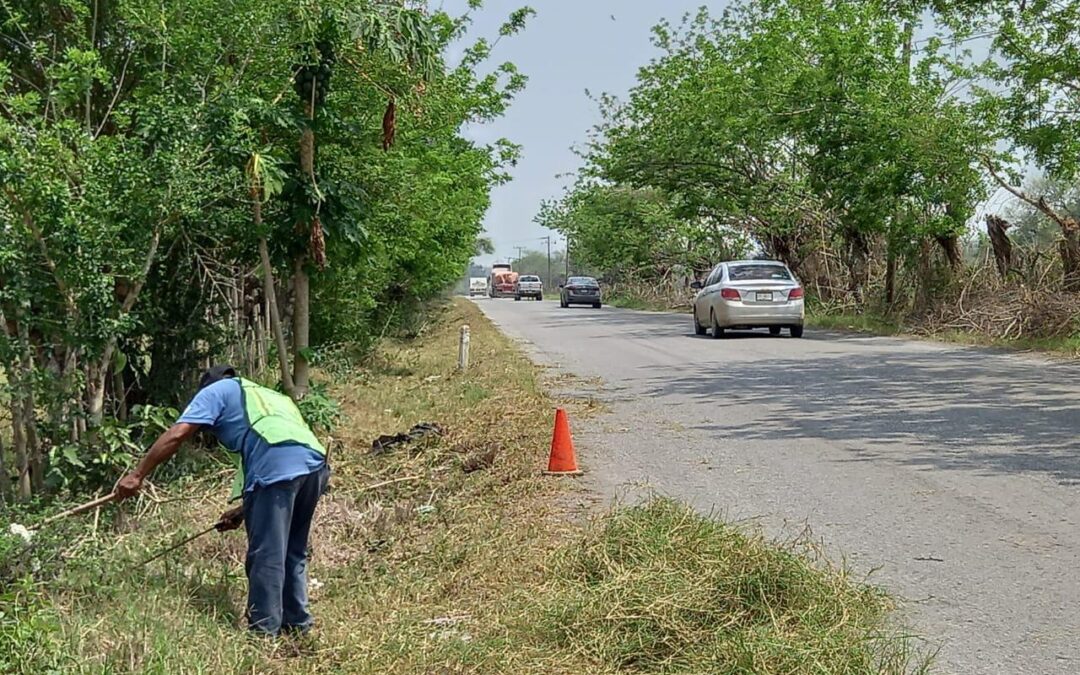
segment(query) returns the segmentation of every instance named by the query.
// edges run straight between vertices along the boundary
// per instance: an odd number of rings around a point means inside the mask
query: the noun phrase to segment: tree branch
[[[1050,207],[1043,196],[1036,198],[1021,189],[1013,186],[998,174],[989,158],[983,157],[982,162],[989,172],[992,178],[1004,189],[1017,198],[1035,208],[1049,218],[1063,229],[1070,229],[1069,220]]]

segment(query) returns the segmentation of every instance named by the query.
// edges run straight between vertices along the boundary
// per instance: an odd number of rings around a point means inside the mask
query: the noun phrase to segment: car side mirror
[[[691,289],[698,290],[702,289],[704,286],[702,282],[700,281],[693,281],[690,286]]]

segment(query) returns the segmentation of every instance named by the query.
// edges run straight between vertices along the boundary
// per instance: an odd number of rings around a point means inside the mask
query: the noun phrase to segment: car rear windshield
[[[539,277],[535,276],[524,276],[520,278],[520,281],[525,282],[538,282],[540,281]]]
[[[568,281],[568,285],[589,286],[597,286],[598,284],[595,279],[591,278],[583,277],[571,277]]]
[[[767,280],[790,281],[792,278],[788,270],[782,265],[736,265],[729,267],[729,279],[732,281],[752,281]]]

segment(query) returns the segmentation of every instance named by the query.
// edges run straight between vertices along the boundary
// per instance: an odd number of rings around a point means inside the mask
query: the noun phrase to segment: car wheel
[[[536,297],[537,301],[543,301],[543,295],[541,294]]]
[[[593,308],[598,309],[602,306],[600,302],[596,302],[592,304],[592,306]]]
[[[790,326],[790,334],[792,338],[802,338],[803,336],[804,328],[801,324],[797,326]]]
[[[515,295],[515,301],[519,301],[521,300],[521,296],[519,295]]]
[[[773,327],[769,327],[769,331],[770,335],[775,336],[779,336],[781,333],[781,327],[777,326],[771,326]]]
[[[719,325],[715,318],[714,313],[711,318],[712,328],[712,335],[713,339],[720,339],[725,337],[725,329]]]
[[[707,328],[703,326],[697,321],[696,310],[693,313],[693,321],[694,331],[695,335],[699,336],[703,336],[707,334]]]

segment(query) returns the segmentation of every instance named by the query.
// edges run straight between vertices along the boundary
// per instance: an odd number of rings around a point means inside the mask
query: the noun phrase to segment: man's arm
[[[121,501],[137,494],[141,490],[143,479],[151,474],[157,466],[171,458],[185,441],[191,438],[200,429],[200,425],[180,422],[175,424],[162,434],[154,443],[133,471],[119,481],[113,489]]]

